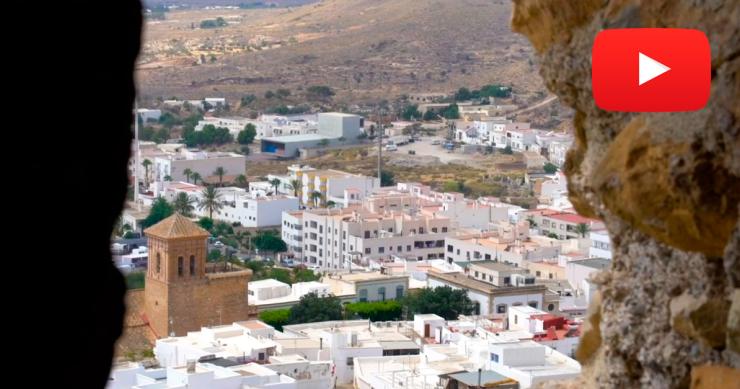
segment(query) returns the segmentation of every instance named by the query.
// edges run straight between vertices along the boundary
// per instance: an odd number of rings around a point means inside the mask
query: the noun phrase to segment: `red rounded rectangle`
[[[704,108],[710,96],[711,76],[711,52],[708,39],[702,31],[689,29],[655,28],[638,28],[634,29],[614,29],[601,31],[596,37],[592,51],[592,90],[595,102],[599,108],[609,111],[644,112],[669,112],[698,110]]]

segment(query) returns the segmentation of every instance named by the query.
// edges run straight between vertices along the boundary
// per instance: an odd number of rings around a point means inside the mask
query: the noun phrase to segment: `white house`
[[[161,110],[157,109],[151,109],[141,108],[136,111],[138,116],[144,124],[151,122],[155,122],[159,120],[162,114]]]
[[[288,255],[300,260],[303,256],[303,211],[283,211],[282,216],[281,233],[283,241],[286,243],[288,251]]]
[[[599,229],[597,230],[593,230],[589,232],[589,238],[591,242],[591,246],[589,249],[589,257],[595,258],[599,258],[612,259],[612,252],[610,238],[607,229]]]
[[[532,341],[523,341],[516,339],[508,339],[502,336],[501,339],[490,339],[488,349],[490,357],[486,364],[486,368],[518,381],[520,388],[525,389],[533,387],[544,382],[574,378],[580,374],[581,369],[579,363],[571,358],[551,348]]]
[[[263,301],[284,297],[291,295],[291,286],[285,283],[272,279],[266,279],[262,280],[252,281],[248,283],[248,299],[251,304],[257,304]]]

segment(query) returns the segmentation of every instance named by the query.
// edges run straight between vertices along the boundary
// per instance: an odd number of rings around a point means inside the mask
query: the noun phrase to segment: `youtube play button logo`
[[[690,111],[702,109],[709,99],[711,79],[711,56],[709,43],[704,33],[698,30],[645,28],[647,29],[620,29],[604,30],[597,35],[592,52],[592,89],[596,105],[603,110],[612,111],[643,112],[661,112]]]

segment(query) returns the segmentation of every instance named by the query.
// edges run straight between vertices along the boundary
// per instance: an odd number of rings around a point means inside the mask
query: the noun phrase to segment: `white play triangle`
[[[657,77],[670,70],[672,70],[669,67],[639,52],[639,85],[642,85],[647,82]]]

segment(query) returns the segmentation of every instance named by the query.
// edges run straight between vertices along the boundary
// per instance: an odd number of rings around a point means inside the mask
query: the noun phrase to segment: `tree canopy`
[[[459,314],[468,315],[474,312],[475,306],[473,302],[469,299],[465,290],[459,289],[453,289],[448,286],[443,286],[439,287],[422,289],[418,294],[411,294],[405,299],[410,313],[417,314],[436,314],[448,320],[456,320]]]
[[[174,209],[172,205],[166,201],[163,197],[158,197],[153,203],[149,214],[142,222],[142,227],[147,228],[158,223],[162,220],[170,216],[174,213]]]
[[[290,323],[306,323],[337,320],[343,320],[341,300],[334,296],[320,298],[316,293],[310,293],[301,297],[298,304],[292,307],[290,313]]]

